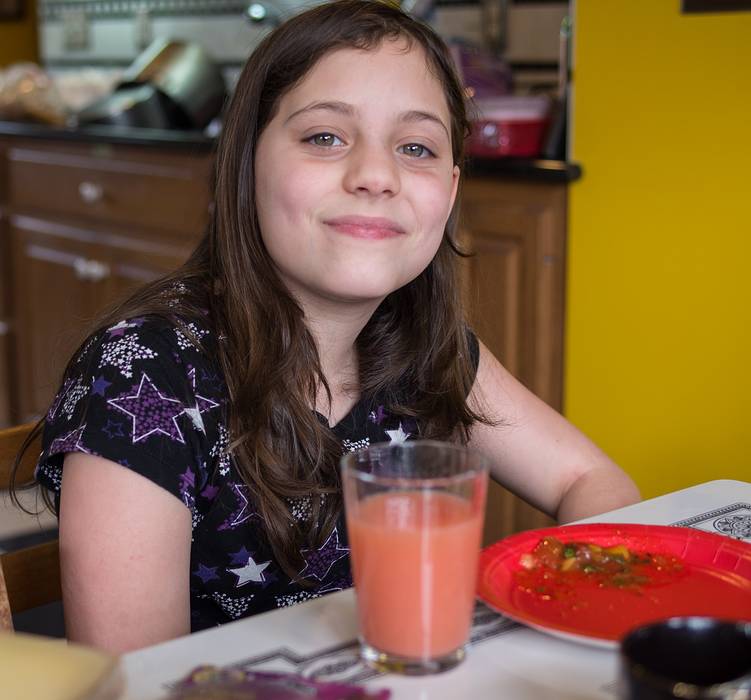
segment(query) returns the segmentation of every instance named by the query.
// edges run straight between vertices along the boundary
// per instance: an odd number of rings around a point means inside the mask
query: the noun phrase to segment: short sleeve
[[[64,457],[68,453],[77,452],[99,456],[137,472],[173,494],[190,508],[195,501],[197,489],[206,481],[210,450],[209,441],[217,433],[221,400],[218,385],[206,380],[213,376],[203,356],[188,337],[165,320],[148,318],[123,321],[91,337],[74,362],[46,416],[41,455],[36,472],[37,482],[54,492],[60,492]],[[191,329],[198,338],[207,333],[192,325]]]

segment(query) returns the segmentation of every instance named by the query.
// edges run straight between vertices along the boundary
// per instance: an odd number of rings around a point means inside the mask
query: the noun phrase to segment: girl
[[[485,453],[493,460],[493,478],[562,522],[625,505],[639,498],[632,481],[585,437],[509,375],[464,325],[454,276],[456,203],[467,123],[463,95],[444,44],[430,29],[387,4],[364,0],[341,0],[297,15],[268,35],[248,60],[228,111],[216,158],[215,206],[205,237],[182,269],[140,291],[107,319],[71,360],[62,386],[46,418],[37,481],[55,494],[59,517],[64,604],[68,638],[114,651],[132,649],[351,586],[347,537],[343,525],[338,460],[342,453],[376,442],[420,437],[462,441]]]

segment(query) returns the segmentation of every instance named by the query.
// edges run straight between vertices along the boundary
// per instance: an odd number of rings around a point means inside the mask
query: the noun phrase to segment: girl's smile
[[[381,217],[359,216],[343,216],[330,219],[324,223],[339,232],[353,237],[373,240],[398,236],[405,233],[404,229],[395,221]]]
[[[328,302],[362,302],[371,306],[414,279],[426,268],[439,248],[456,193],[459,171],[453,161],[450,133],[451,116],[442,85],[430,71],[422,49],[397,41],[388,41],[373,50],[341,49],[325,55],[297,85],[282,96],[277,111],[259,138],[255,161],[257,211],[263,241],[287,288],[305,305],[324,298]]]

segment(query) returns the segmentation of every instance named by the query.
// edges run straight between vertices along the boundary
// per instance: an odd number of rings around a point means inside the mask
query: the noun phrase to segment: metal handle
[[[110,268],[108,264],[95,260],[89,260],[82,258],[78,258],[74,261],[73,265],[77,278],[81,280],[96,282],[106,278],[110,275]]]
[[[78,189],[80,197],[86,204],[93,204],[102,200],[104,192],[102,186],[96,183],[84,181],[79,184]]]

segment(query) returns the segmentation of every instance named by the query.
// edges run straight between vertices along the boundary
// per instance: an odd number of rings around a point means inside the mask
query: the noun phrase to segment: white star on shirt
[[[260,564],[256,564],[252,557],[249,557],[246,565],[242,567],[228,570],[237,576],[238,580],[236,584],[236,588],[242,586],[251,581],[259,582],[263,582],[265,579],[262,572],[266,569],[271,562],[269,561]]]
[[[388,430],[384,432],[389,436],[391,443],[395,443],[399,444],[405,442],[407,438],[412,434],[410,433],[404,433],[402,425],[400,421],[398,430]]]
[[[202,418],[200,414],[200,410],[198,406],[192,408],[185,408],[184,412],[190,419],[194,425],[196,429],[200,431],[205,434],[205,427]]]
[[[122,330],[126,330],[133,327],[133,324],[129,323],[125,320],[121,320],[121,321],[107,329],[109,332]]]

